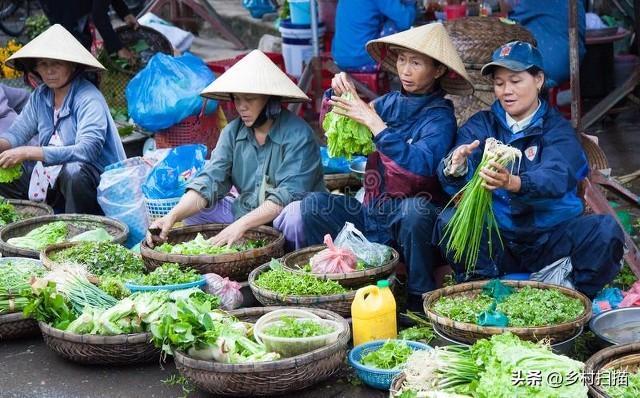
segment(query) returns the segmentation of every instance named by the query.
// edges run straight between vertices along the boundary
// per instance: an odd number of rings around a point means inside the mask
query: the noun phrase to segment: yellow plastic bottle
[[[352,303],[351,310],[353,330],[353,341],[355,346],[374,340],[382,339],[397,338],[396,310],[396,302],[387,280],[379,280],[376,286],[371,285],[358,289]]]

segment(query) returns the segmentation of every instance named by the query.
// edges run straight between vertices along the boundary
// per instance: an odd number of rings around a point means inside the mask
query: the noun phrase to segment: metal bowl
[[[604,343],[608,345],[616,345],[640,342],[640,307],[630,307],[628,308],[620,308],[600,313],[591,319],[589,326],[590,330]]]
[[[356,179],[357,177],[361,182],[364,178],[365,170],[367,161],[365,160],[362,160],[358,161],[354,161],[350,164],[350,168],[351,172],[355,175]]]

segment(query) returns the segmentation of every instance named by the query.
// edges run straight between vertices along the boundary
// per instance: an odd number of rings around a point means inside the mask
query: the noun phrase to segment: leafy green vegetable
[[[15,207],[4,198],[0,198],[0,226],[15,222],[20,220],[21,216],[16,212]]]
[[[340,294],[348,291],[337,282],[332,280],[323,280],[308,274],[297,274],[284,270],[281,264],[276,260],[272,260],[271,265],[272,269],[259,275],[255,282],[256,286],[284,295],[300,295],[304,296]]]
[[[65,262],[82,264],[86,265],[89,272],[97,276],[110,275],[116,276],[121,275],[142,274],[145,268],[141,258],[123,246],[115,243],[107,242],[84,242],[51,254],[51,259],[56,262],[61,263]]]
[[[351,160],[352,155],[357,154],[367,155],[376,150],[372,140],[372,135],[368,128],[362,124],[348,117],[337,114],[332,110],[326,114],[322,124],[327,140],[327,144],[328,152],[330,157],[344,157]],[[341,97],[349,101],[353,100],[353,96],[349,93],[344,93]]]
[[[635,398],[640,397],[640,371],[628,373],[627,384],[626,386],[620,385],[623,383],[618,383],[618,385],[613,385],[615,383],[610,383],[612,385],[603,387],[609,397],[614,398]],[[620,378],[615,376],[615,371],[612,371],[609,380],[617,380]]]
[[[263,331],[266,335],[289,338],[300,338],[320,336],[331,333],[335,330],[331,327],[322,325],[312,320],[304,319],[299,319],[287,316],[282,316],[278,322],[275,322],[266,327]]]
[[[584,310],[584,306],[580,300],[566,295],[555,289],[541,289],[525,286],[509,296],[502,302],[497,304],[497,310],[505,314],[509,320],[509,327],[531,327],[553,325],[575,320]],[[477,323],[477,318],[493,301],[490,297],[481,294],[476,297],[453,296],[440,298],[433,306],[433,311],[441,315],[459,322]]]
[[[98,229],[89,230],[75,236],[68,240],[71,242],[86,241],[100,242],[107,241],[112,241],[113,237],[103,228],[96,228]]]
[[[30,283],[31,278],[43,275],[45,270],[43,267],[34,265],[29,263],[20,263],[19,260],[13,262],[0,265],[0,314],[18,312],[22,311],[28,304],[29,300],[33,298],[33,294]]]
[[[360,361],[363,365],[379,369],[394,369],[405,363],[413,351],[406,342],[397,340],[388,340],[377,350],[369,352],[363,356]]]
[[[429,343],[435,336],[431,323],[427,320],[423,318],[416,313],[409,311],[408,310],[405,314],[406,317],[416,323],[416,325],[403,330],[399,332],[399,338],[403,340],[418,341]]]
[[[145,41],[145,40],[141,39],[134,43],[132,46],[128,47],[133,51],[137,53],[139,53],[146,50],[150,48],[149,44]]]
[[[200,274],[193,269],[189,269],[185,270],[181,269],[177,263],[166,263],[157,268],[152,272],[148,274],[140,276],[134,280],[135,284],[142,285],[150,285],[154,286],[178,284],[193,282],[200,280],[202,278]]]
[[[101,290],[113,297],[120,300],[131,295],[131,292],[125,287],[124,282],[125,278],[124,278],[119,275],[109,275],[100,277],[99,286]]]
[[[618,274],[613,281],[611,285],[625,291],[630,289],[631,287],[638,279],[631,269],[628,264],[625,263]]]
[[[0,183],[8,183],[12,182],[16,180],[22,176],[22,162],[14,166],[5,168],[0,168]]]
[[[50,324],[55,328],[65,330],[70,323],[77,318],[65,297],[57,291],[55,282],[49,282],[45,285],[38,288],[34,288],[34,297],[24,309],[23,314],[27,317],[31,317],[37,320]]]
[[[67,224],[63,221],[57,221],[55,222],[49,223],[34,229],[24,236],[20,237],[10,238],[6,242],[17,247],[38,251],[47,246],[50,245],[63,242],[66,238],[68,231]]]
[[[176,244],[165,243],[157,247],[155,250],[165,253],[187,255],[217,255],[231,253],[235,253],[265,246],[267,242],[263,239],[253,240],[249,240],[242,244],[235,244],[230,247],[224,246],[215,246],[211,244],[209,240],[205,239],[199,232],[193,240]]]

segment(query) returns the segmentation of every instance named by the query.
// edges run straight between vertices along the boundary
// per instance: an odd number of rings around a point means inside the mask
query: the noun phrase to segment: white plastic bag
[[[356,254],[357,258],[365,263],[366,267],[376,267],[382,265],[390,259],[392,253],[389,247],[381,244],[370,242],[351,222],[346,222],[344,226],[335,239],[335,245],[338,247],[349,249]]]
[[[572,271],[571,257],[564,257],[530,275],[530,280],[557,285],[569,288],[574,290],[574,286],[571,280],[570,275]]]
[[[220,297],[221,303],[221,308],[225,310],[231,310],[239,308],[243,303],[244,299],[241,290],[241,285],[237,282],[229,280],[229,278],[225,277],[224,278],[214,273],[210,273],[203,275],[206,281],[205,292]]]

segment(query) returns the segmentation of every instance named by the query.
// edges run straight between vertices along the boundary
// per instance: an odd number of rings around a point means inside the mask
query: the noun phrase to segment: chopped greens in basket
[[[185,270],[181,269],[177,263],[165,263],[148,274],[140,276],[132,281],[134,283],[138,285],[148,285],[152,286],[169,285],[186,283],[198,281],[202,278],[200,274],[193,269],[189,269]]]
[[[190,241],[175,244],[165,243],[157,247],[156,250],[164,253],[186,255],[216,255],[239,252],[262,247],[268,243],[265,239],[248,240],[242,243],[235,244],[230,247],[224,246],[215,246],[211,244],[209,240],[204,238],[202,234],[198,233],[194,239]]]
[[[62,263],[67,262],[87,265],[88,272],[98,276],[107,275],[142,274],[145,269],[141,258],[123,246],[115,243],[107,242],[83,242],[71,247],[50,254],[50,259],[58,263]]]
[[[572,321],[578,318],[584,310],[584,305],[579,299],[568,296],[555,289],[542,289],[525,286],[509,296],[502,302],[497,304],[497,311],[504,313],[509,318],[509,327],[535,327],[553,325]],[[481,294],[475,297],[456,296],[440,298],[431,309],[436,313],[459,322],[472,323],[477,323],[477,318],[493,301],[491,297]]]
[[[63,242],[66,238],[68,233],[68,225],[63,221],[57,221],[46,224],[34,229],[22,237],[16,237],[8,239],[6,242],[17,247],[38,251],[47,246],[50,245]]]
[[[357,260],[355,271],[361,271],[366,270],[367,266],[365,262],[361,260]],[[305,272],[312,273],[312,268],[310,263],[308,263],[302,266],[298,266],[301,270]]]
[[[430,322],[417,314],[411,311],[407,311],[404,315],[410,320],[416,323],[416,325],[403,330],[399,332],[399,338],[403,340],[418,341],[428,343],[435,337],[434,333],[433,328]]]
[[[413,351],[406,342],[398,340],[388,340],[378,349],[363,355],[360,361],[363,365],[379,369],[394,369],[405,363]]]
[[[635,372],[627,372],[626,383],[617,383],[617,386],[613,383],[609,386],[602,386],[602,387],[610,398],[635,398],[640,397],[640,369]],[[623,370],[618,371],[614,370],[615,371],[610,371],[611,375],[608,379],[612,381],[615,380],[624,380],[624,375],[619,373]],[[603,380],[607,380],[604,377]]]
[[[332,280],[323,280],[307,274],[298,274],[286,271],[278,260],[271,260],[271,269],[260,274],[257,278],[255,282],[257,286],[274,292],[279,294],[308,296],[323,295],[340,294],[348,291],[337,282]]]
[[[294,338],[300,338],[320,336],[334,332],[334,328],[320,324],[319,323],[309,319],[300,319],[288,316],[282,316],[278,322],[275,322],[266,327],[263,331],[266,335],[277,337]]]

